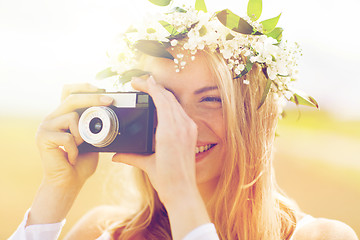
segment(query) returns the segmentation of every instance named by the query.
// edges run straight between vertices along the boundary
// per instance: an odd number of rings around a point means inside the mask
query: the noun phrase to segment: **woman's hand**
[[[158,84],[157,84],[151,76],[147,81],[139,78],[133,79],[132,84],[135,89],[148,93],[152,97],[157,110],[158,125],[157,126],[155,140],[155,153],[148,156],[121,153],[114,155],[113,161],[125,163],[139,168],[146,172],[153,186],[156,190],[160,199],[165,206],[168,212],[172,230],[173,239],[182,239],[189,231],[202,224],[209,222],[209,218],[204,203],[198,190],[196,182],[195,155],[195,150],[198,133],[196,124],[186,113],[173,94]]]
[[[78,124],[79,116],[74,110],[94,106],[106,106],[112,104],[112,99],[99,94],[70,94],[74,92],[97,92],[97,88],[88,84],[65,86],[62,95],[62,101],[59,107],[47,117],[41,124],[38,130],[36,138],[37,145],[39,149],[44,169],[44,177],[41,185],[33,204],[28,223],[29,224],[58,222],[65,217],[82,186],[87,179],[94,173],[98,162],[98,153],[89,153],[79,155],[77,146],[83,142],[78,131]]]
[[[147,81],[139,78],[133,80],[132,84],[135,89],[148,93],[152,97],[157,110],[157,121],[158,121],[155,138],[155,153],[149,156],[145,156],[133,154],[117,154],[113,157],[113,161],[121,162],[138,167],[145,171],[148,175],[152,184],[157,191],[161,200],[166,203],[171,201],[179,195],[185,194],[192,190],[197,191],[195,172],[195,150],[197,138],[197,126],[194,122],[185,112],[172,93],[156,83],[151,76]]]
[[[79,115],[74,110],[94,106],[105,106],[111,104],[112,99],[98,94],[70,94],[74,92],[97,92],[97,88],[88,84],[81,84],[79,85],[73,85],[65,86],[62,95],[62,101],[60,106],[43,121],[38,130],[36,139],[43,163],[44,169],[44,180],[59,186],[69,184],[74,186],[83,184],[87,178],[93,174],[96,168],[98,160],[98,153],[90,153],[79,155],[77,146],[83,142],[78,130]]]

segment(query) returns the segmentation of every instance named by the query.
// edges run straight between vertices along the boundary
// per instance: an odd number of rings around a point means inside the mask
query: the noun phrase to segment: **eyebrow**
[[[194,92],[195,96],[196,95],[203,93],[207,91],[216,90],[218,90],[218,86],[206,86],[208,87],[204,87],[199,89]],[[165,89],[173,94],[175,95],[173,96],[176,96],[173,90],[169,89],[170,88],[165,88]]]
[[[207,91],[216,90],[218,89],[218,86],[207,86],[209,87],[204,87],[199,89],[194,92],[194,94],[197,94],[195,95],[203,93]]]

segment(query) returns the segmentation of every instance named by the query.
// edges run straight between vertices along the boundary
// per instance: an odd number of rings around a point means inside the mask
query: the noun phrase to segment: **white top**
[[[30,208],[26,213],[23,220],[16,231],[8,240],[40,240],[44,239],[49,240],[57,240],[60,234],[61,230],[65,223],[65,219],[62,222],[50,224],[43,224],[26,226],[26,224],[30,210]],[[199,226],[186,235],[182,240],[219,240],[214,224],[210,223]],[[292,240],[299,229],[308,224],[316,220],[315,218],[309,215],[305,215],[298,223],[297,221],[296,227],[290,240]],[[96,240],[110,240],[111,238],[110,234],[106,231]]]
[[[57,240],[60,234],[61,230],[65,223],[65,220],[59,223],[49,224],[42,224],[26,226],[26,224],[30,210],[30,208],[26,213],[23,220],[19,226],[16,231],[8,240]],[[210,223],[207,223],[196,228],[186,235],[182,240],[219,240],[214,224]],[[108,232],[104,232],[97,240],[109,240],[112,238]]]
[[[304,226],[316,220],[315,218],[309,215],[305,215],[302,219],[299,219],[301,220],[297,222],[296,227],[290,239],[288,240],[293,240],[293,239],[295,235],[299,230],[300,229]]]
[[[198,227],[193,230],[184,237],[183,240],[219,240],[214,224],[210,223],[206,224],[205,224]],[[110,235],[106,230],[100,237],[95,240],[111,240],[111,236]]]
[[[61,230],[65,223],[65,220],[62,221],[58,223],[33,225],[26,226],[30,209],[26,212],[26,213],[23,220],[19,226],[14,234],[7,239],[10,240],[41,240],[39,239],[55,240],[59,237]]]

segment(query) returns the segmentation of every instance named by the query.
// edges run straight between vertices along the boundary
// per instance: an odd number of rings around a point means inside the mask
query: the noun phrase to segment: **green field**
[[[298,120],[298,112],[288,112],[288,117],[281,121],[277,132],[275,162],[276,176],[280,185],[291,198],[295,199],[301,208],[306,212],[317,217],[323,217],[337,219],[348,223],[360,236],[360,121],[342,121],[318,111],[302,111],[300,120]],[[1,134],[0,139],[1,153],[0,187],[1,191],[0,204],[0,239],[6,239],[14,231],[21,220],[25,212],[30,206],[42,177],[41,165],[34,141],[36,129],[40,122],[39,118],[1,116],[0,125]],[[108,175],[114,167],[109,155],[103,155],[96,173],[86,184],[75,203],[68,217],[63,233],[67,232],[80,216],[93,207],[99,204],[111,202],[107,195],[102,194],[106,188],[105,183]]]

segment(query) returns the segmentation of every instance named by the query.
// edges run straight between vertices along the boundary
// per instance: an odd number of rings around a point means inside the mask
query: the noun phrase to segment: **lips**
[[[195,148],[195,152],[196,154],[205,152],[209,150],[215,146],[217,144],[205,144],[207,145],[198,146]]]

